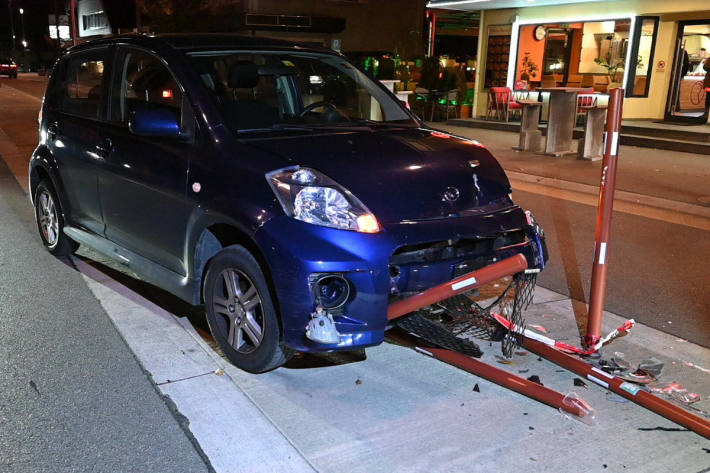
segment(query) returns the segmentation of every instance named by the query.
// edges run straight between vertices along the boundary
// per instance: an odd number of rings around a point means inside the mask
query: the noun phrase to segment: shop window
[[[626,89],[626,97],[647,97],[649,92],[652,69],[659,17],[637,17],[633,35],[633,44],[630,59],[630,67]]]

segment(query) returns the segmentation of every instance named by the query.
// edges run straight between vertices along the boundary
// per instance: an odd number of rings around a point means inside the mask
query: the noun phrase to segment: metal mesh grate
[[[521,345],[522,341],[519,333],[509,331],[500,325],[490,316],[491,312],[496,312],[502,315],[519,327],[524,327],[525,323],[523,313],[532,301],[536,284],[537,273],[528,274],[520,273],[513,277],[503,291],[496,296],[488,299],[488,305],[483,305],[472,298],[478,295],[475,291],[458,295],[440,302],[429,311],[428,318],[433,318],[445,325],[453,334],[465,338],[474,338],[497,341],[501,341],[502,353],[507,357],[511,357],[516,347]]]

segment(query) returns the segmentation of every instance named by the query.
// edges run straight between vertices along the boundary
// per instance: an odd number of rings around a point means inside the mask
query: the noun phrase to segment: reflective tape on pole
[[[620,88],[612,88],[609,93],[609,103],[606,120],[604,152],[602,163],[595,240],[595,251],[590,292],[587,331],[583,343],[587,347],[593,346],[600,340],[601,334],[602,316],[604,307],[608,261],[610,232],[612,215],[618,152],[623,108],[623,96],[624,90]]]

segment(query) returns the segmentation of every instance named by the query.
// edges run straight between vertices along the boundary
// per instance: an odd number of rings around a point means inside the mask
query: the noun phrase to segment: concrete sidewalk
[[[628,146],[620,146],[617,176],[617,189],[631,193],[685,203],[696,206],[710,208],[710,156]],[[505,170],[526,174],[599,187],[601,162],[590,162],[577,159],[575,155],[568,155],[561,158],[556,158],[535,153],[514,151],[512,147],[518,145],[518,134],[504,131],[446,125],[440,122],[433,122],[428,124],[434,128],[479,141],[485,145],[499,161]],[[576,140],[573,148],[576,149]]]

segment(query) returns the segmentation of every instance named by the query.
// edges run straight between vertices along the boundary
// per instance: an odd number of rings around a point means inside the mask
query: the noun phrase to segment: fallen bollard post
[[[418,294],[393,303],[389,305],[387,315],[388,320],[392,320],[427,306],[484,285],[504,277],[524,271],[528,266],[525,256],[520,253],[514,256],[466,274],[447,282],[424,291]]]
[[[414,349],[419,352],[502,386],[570,414],[575,418],[589,425],[595,425],[594,410],[583,400],[574,393],[565,395],[542,385],[487,364],[455,351],[440,348],[424,347],[420,346],[420,339],[414,334],[407,333],[397,328],[389,331],[387,337],[397,342]]]
[[[639,386],[621,379],[589,364],[573,356],[569,355],[542,342],[523,336],[523,347],[550,361],[591,381],[614,392],[619,395],[703,436],[710,439],[710,424],[708,420],[695,415],[676,405],[662,399],[644,390]]]

